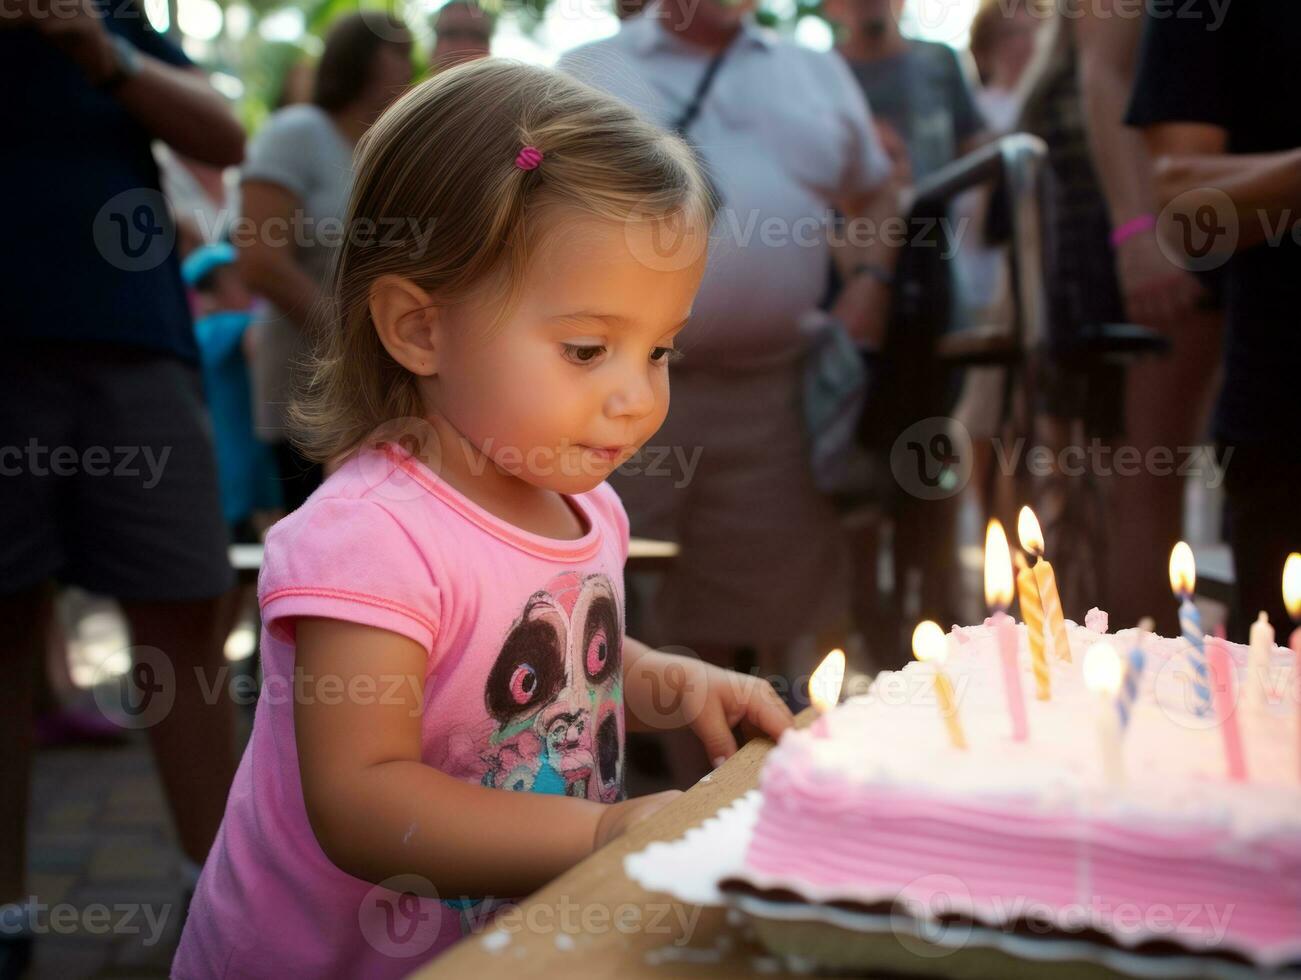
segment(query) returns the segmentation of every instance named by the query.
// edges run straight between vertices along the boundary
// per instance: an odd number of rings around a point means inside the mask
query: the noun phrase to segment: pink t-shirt
[[[418,899],[399,880],[391,890],[351,876],[330,863],[310,828],[302,794],[294,735],[293,677],[295,616],[327,617],[370,625],[410,637],[428,651],[423,690],[422,761],[468,782],[504,789],[573,795],[610,803],[623,798],[622,640],[624,600],[622,574],[628,547],[628,518],[609,484],[567,500],[587,530],[579,540],[547,539],[510,525],[473,503],[397,448],[355,456],[268,534],[260,582],[263,681],[251,737],[234,780],[222,825],[200,878],[172,971],[178,977],[397,977],[407,974],[500,908],[503,900],[480,901],[481,895]],[[385,690],[358,688],[340,696],[383,698]]]

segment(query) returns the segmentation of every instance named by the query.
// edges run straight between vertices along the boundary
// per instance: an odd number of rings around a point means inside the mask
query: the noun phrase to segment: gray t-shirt
[[[323,284],[333,255],[343,240],[343,221],[353,177],[353,149],[324,110],[312,104],[289,106],[273,114],[250,144],[240,178],[276,184],[297,196],[301,207],[291,218],[289,229],[261,229],[256,233],[286,237],[294,246],[296,260],[310,277]],[[259,437],[270,443],[285,439],[285,415],[297,369],[310,349],[306,332],[269,303],[254,323],[257,343],[251,371],[255,403],[255,418]]]
[[[807,343],[798,326],[800,315],[815,308],[826,283],[830,250],[822,227],[837,199],[867,194],[889,174],[889,163],[875,133],[867,103],[840,57],[783,41],[748,18],[717,74],[688,135],[712,171],[725,205],[712,231],[708,266],[682,346],[687,355],[679,372],[698,368],[754,370],[797,362]],[[642,13],[623,22],[618,35],[567,52],[558,67],[630,104],[652,122],[669,129],[691,99],[712,56],[675,35],[662,20],[659,3],[653,3]]]
[[[955,51],[945,44],[911,40],[902,54],[872,62],[850,61],[849,65],[870,103],[875,116],[886,121],[895,128],[908,146],[914,179],[922,179],[958,158],[960,144],[985,128]]]

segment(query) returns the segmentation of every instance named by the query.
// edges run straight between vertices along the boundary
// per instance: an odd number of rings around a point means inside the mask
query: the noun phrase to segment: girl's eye
[[[572,362],[583,364],[589,363],[596,359],[604,350],[604,346],[587,346],[564,344],[564,356]]]
[[[651,353],[651,361],[657,364],[666,364],[676,362],[682,356],[680,351],[674,348],[666,347],[654,347]]]

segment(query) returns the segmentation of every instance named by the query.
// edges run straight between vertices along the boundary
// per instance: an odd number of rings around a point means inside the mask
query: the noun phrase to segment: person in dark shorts
[[[1176,17],[1149,19],[1127,122],[1142,129],[1156,162],[1156,190],[1163,208],[1160,225],[1170,258],[1193,269],[1223,268],[1226,311],[1223,379],[1214,414],[1214,434],[1225,462],[1226,524],[1234,559],[1238,599],[1229,624],[1234,639],[1246,640],[1249,623],[1264,609],[1281,634],[1288,621],[1282,602],[1281,575],[1287,553],[1301,549],[1301,511],[1295,499],[1301,476],[1296,380],[1301,373],[1301,221],[1301,118],[1285,97],[1301,88],[1301,67],[1294,48],[1301,31],[1301,6],[1290,0],[1267,0],[1225,7],[1208,0],[1190,0]]]
[[[178,48],[154,31],[134,0],[79,7],[21,0],[0,19],[0,76],[8,95],[0,104],[6,151],[0,158],[0,182],[6,189],[6,232],[0,239],[3,355],[0,362],[0,621],[6,625],[0,705],[0,978],[18,975],[31,954],[34,909],[25,874],[26,814],[31,763],[34,682],[50,627],[53,584],[64,581],[119,599],[131,630],[133,673],[133,707],[148,730],[188,868],[195,876],[215,836],[234,769],[233,705],[218,695],[223,646],[215,624],[232,581],[208,421],[197,370],[197,352],[174,248],[175,230],[161,194],[150,142],[155,138],[196,159],[222,167],[240,162],[245,134],[222,99]]]

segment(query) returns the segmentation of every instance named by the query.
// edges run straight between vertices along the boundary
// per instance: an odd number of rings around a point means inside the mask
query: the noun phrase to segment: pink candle
[[[1245,759],[1238,717],[1236,713],[1234,682],[1231,660],[1227,644],[1224,640],[1217,637],[1208,642],[1208,658],[1215,715],[1223,737],[1229,778],[1236,782],[1245,782],[1247,777]]]
[[[1290,639],[1290,648],[1294,656],[1294,702],[1298,711],[1297,736],[1297,748],[1298,778],[1301,779],[1301,625],[1292,632]]]
[[[1000,609],[994,613],[992,620],[996,633],[1001,660],[1007,705],[1012,724],[1012,736],[1015,741],[1026,741],[1028,734],[1027,716],[1018,663],[1018,641],[1015,621]]]

